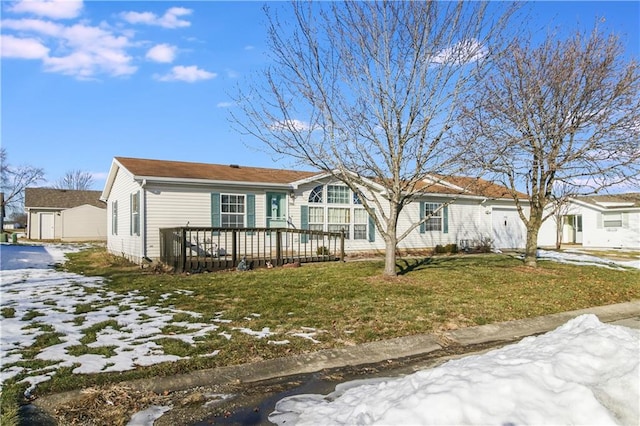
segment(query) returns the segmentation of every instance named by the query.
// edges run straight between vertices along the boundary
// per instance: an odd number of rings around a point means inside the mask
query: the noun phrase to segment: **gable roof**
[[[89,190],[75,190],[47,188],[25,188],[25,208],[41,208],[66,209],[88,204],[100,208],[106,208],[105,203],[100,200],[101,191]]]
[[[597,195],[577,197],[574,199],[594,206],[603,209],[635,208],[640,208],[640,193],[624,193],[626,194],[602,195]]]
[[[256,182],[285,184],[319,174],[317,172],[311,172],[230,165],[185,162],[119,157],[115,157],[115,160],[137,177],[146,177],[186,179],[238,182]]]
[[[129,171],[137,180],[155,180],[191,183],[235,183],[275,185],[289,185],[294,188],[301,184],[330,176],[329,172],[318,171],[314,172],[267,168],[174,161],[121,157],[115,157],[102,196],[103,201],[107,199],[118,168],[122,167]],[[418,185],[418,190],[423,190],[425,194],[459,195],[492,198],[511,198],[511,193],[507,188],[479,178],[461,177],[446,177],[434,176],[433,179],[426,179]],[[526,198],[526,194],[518,193],[519,198]]]

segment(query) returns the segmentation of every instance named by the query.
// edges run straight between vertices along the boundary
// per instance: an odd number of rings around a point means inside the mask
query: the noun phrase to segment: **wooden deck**
[[[180,227],[160,229],[160,261],[173,268],[174,272],[198,272],[227,270],[245,267],[249,269],[264,267],[268,264],[276,266],[297,262],[304,263],[344,260],[344,234],[283,228],[224,228]]]

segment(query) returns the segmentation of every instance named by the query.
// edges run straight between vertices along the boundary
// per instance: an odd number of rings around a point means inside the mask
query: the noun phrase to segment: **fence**
[[[241,261],[247,269],[263,267],[269,263],[274,266],[297,262],[301,263],[344,260],[344,234],[295,229],[251,228],[208,228],[181,227],[160,229],[160,261],[173,268],[175,272],[194,272],[213,271],[237,268]]]

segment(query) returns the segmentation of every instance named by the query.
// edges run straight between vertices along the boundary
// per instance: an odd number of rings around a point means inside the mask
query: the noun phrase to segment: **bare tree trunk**
[[[556,217],[556,249],[560,250],[562,241],[563,233],[563,221],[562,217],[558,217],[557,219]]]
[[[396,251],[398,243],[395,230],[396,225],[389,225],[388,229],[393,228],[392,230],[385,235],[385,259],[384,276],[397,276],[396,267]]]
[[[525,265],[531,267],[537,267],[537,250],[538,246],[537,244],[539,231],[542,224],[542,220],[543,208],[532,204],[529,220],[527,224],[527,234],[524,261]]]

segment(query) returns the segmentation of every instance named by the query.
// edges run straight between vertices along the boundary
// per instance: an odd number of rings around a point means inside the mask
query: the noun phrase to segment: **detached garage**
[[[99,200],[102,191],[78,190],[70,190],[47,188],[25,188],[25,208],[27,215],[27,239],[38,240],[87,241],[106,240],[106,204]]]

